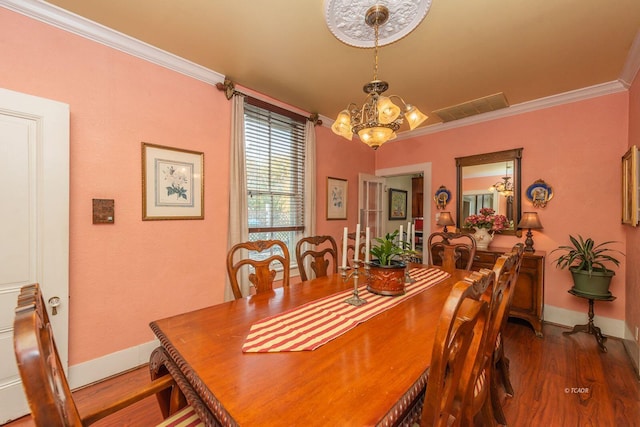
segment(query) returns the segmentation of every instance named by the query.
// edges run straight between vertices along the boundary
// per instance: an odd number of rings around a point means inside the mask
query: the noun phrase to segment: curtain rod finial
[[[220,82],[216,83],[216,88],[221,91],[224,91],[226,97],[229,101],[235,93],[235,89],[234,84],[229,78],[225,77],[224,81],[225,82],[221,83]]]
[[[322,125],[322,121],[319,117],[319,114],[317,113],[313,113],[309,116],[308,120],[312,122],[315,126]]]

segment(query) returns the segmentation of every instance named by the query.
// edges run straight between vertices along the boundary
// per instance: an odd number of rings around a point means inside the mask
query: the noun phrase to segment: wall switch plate
[[[93,224],[113,224],[115,219],[114,210],[114,206],[115,204],[113,199],[93,199]]]

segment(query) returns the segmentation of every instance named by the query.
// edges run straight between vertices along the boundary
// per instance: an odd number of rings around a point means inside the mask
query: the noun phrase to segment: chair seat
[[[204,423],[200,419],[191,405],[186,407],[177,412],[166,419],[162,423],[158,424],[158,427],[195,427],[204,426]]]

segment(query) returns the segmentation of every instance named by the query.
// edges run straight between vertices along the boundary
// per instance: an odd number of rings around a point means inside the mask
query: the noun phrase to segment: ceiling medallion
[[[378,1],[368,0],[325,0],[325,18],[328,28],[337,39],[350,46],[365,48],[375,47],[375,36],[373,28],[362,24],[362,18],[371,7],[375,5],[385,6],[389,13],[389,18],[383,27],[380,27],[378,46],[383,46],[394,42],[404,37],[413,31],[425,17],[431,6],[432,0],[382,0]]]

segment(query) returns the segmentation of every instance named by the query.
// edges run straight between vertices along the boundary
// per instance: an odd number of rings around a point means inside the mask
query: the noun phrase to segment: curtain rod
[[[234,83],[229,79],[226,76],[223,83],[219,82],[215,85],[217,89],[224,92],[227,99],[230,100],[234,94],[239,94],[246,97],[252,105],[262,106],[267,105],[274,107],[279,110],[281,110],[280,113],[293,119],[302,121],[307,120],[313,122],[315,126],[322,125],[322,121],[319,117],[319,113],[313,113],[308,117],[305,116],[284,108],[272,105],[265,101],[249,95],[235,89]]]

